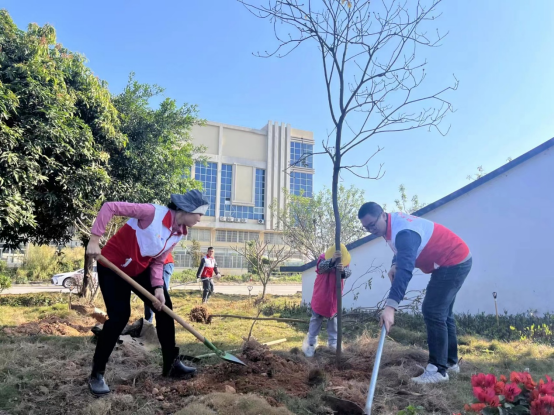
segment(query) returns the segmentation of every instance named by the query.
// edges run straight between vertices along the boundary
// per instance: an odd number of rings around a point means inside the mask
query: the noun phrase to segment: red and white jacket
[[[395,245],[396,236],[400,231],[408,229],[417,233],[421,238],[421,243],[418,249],[416,262],[415,266],[425,273],[431,273],[436,269],[442,266],[452,266],[457,265],[468,259],[470,255],[470,250],[464,241],[452,231],[441,225],[425,219],[407,214],[399,212],[388,214],[388,218],[387,231],[385,239],[395,254],[397,253]]]
[[[199,268],[197,272],[197,278],[206,279],[211,279],[214,273],[219,274],[215,258],[207,256],[202,258]]]
[[[187,233],[186,228],[175,223],[175,212],[166,207],[150,204],[137,204],[118,202],[108,202],[103,205],[92,228],[92,234],[101,236],[105,231],[106,225],[114,215],[131,217],[127,222],[107,243],[102,250],[102,255],[113,263],[131,277],[137,276],[150,267],[151,273],[151,286],[163,286],[163,266],[172,249]]]

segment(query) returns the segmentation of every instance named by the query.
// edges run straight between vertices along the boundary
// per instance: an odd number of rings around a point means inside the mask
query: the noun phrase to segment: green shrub
[[[526,313],[512,314],[510,315],[506,312],[498,317],[498,322],[496,315],[483,313],[477,314],[456,314],[457,331],[458,335],[479,336],[492,340],[509,341],[515,341],[528,340],[539,343],[554,345],[554,314],[545,314],[541,316],[537,316],[535,312],[529,311]],[[426,329],[422,314],[397,313],[395,317],[396,326],[408,330],[425,333]]]
[[[0,296],[0,305],[5,306],[9,306],[16,307],[20,306],[27,307],[44,306],[48,306],[60,303],[66,303],[67,300],[63,294],[58,293],[54,294],[40,293],[34,293],[30,294],[8,295]]]
[[[22,268],[17,268],[16,270],[15,268],[15,273],[12,278],[14,279],[16,284],[23,284],[28,282],[28,271]]]
[[[185,283],[195,282],[196,280],[196,270],[194,269],[184,269],[184,270],[177,272],[173,273],[171,280],[172,282]]]
[[[0,293],[2,293],[5,289],[9,289],[11,286],[11,280],[9,276],[5,274],[0,273]]]

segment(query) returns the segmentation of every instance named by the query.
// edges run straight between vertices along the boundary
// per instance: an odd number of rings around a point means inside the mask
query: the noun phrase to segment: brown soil
[[[73,336],[82,336],[82,335],[90,332],[92,325],[88,326],[85,326],[73,323],[68,320],[53,316],[42,319],[41,321],[29,322],[13,328],[4,328],[3,331],[6,335],[10,336],[33,335]]]

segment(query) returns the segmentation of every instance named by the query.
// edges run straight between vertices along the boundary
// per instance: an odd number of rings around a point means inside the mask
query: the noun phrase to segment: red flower
[[[473,390],[474,395],[479,402],[486,404],[492,407],[499,407],[499,399],[497,396],[493,387],[490,387],[485,389],[478,387],[474,387]]]
[[[535,382],[534,381],[529,373],[523,373],[524,378],[523,382],[525,387],[529,390],[533,390],[536,387],[537,383]]]
[[[474,411],[472,412],[480,413],[487,405],[483,403],[473,403],[469,408],[469,410]]]
[[[494,387],[497,381],[495,376],[492,374],[488,374],[486,375],[482,373],[480,373],[480,374],[472,376],[471,383],[473,387],[479,387],[484,389],[487,388]]]
[[[539,382],[539,386],[538,388],[539,394],[544,395],[554,395],[554,384],[551,380],[547,383],[546,383],[541,379]]]
[[[536,415],[554,415],[554,396],[543,396],[531,402],[531,414]]]
[[[496,394],[502,395],[503,394],[504,394],[505,383],[501,381],[498,381],[495,385],[494,389]]]
[[[518,383],[516,384],[523,383],[524,378],[521,373],[516,372],[512,372],[510,375],[510,379],[512,383]]]
[[[500,381],[504,383],[508,382],[507,381],[507,379],[505,375],[501,375],[500,377]]]
[[[504,391],[504,395],[506,399],[506,401],[511,402],[513,402],[518,395],[521,394],[522,390],[518,387],[518,385],[514,383],[509,383],[511,384],[506,385]]]

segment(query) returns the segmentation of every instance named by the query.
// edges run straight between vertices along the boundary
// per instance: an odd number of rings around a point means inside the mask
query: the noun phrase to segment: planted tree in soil
[[[332,181],[333,208],[335,223],[335,244],[338,250],[340,246],[341,226],[338,198],[339,177],[344,170],[360,178],[377,179],[381,177],[382,165],[372,174],[367,164],[383,149],[375,145],[376,150],[370,151],[358,147],[385,134],[404,132],[421,128],[434,129],[445,135],[438,127],[452,107],[445,97],[445,93],[457,88],[457,79],[449,86],[430,93],[428,88],[421,94],[418,89],[426,78],[425,61],[416,59],[416,51],[421,52],[424,47],[436,47],[443,38],[439,31],[426,33],[428,23],[438,17],[437,8],[440,0],[410,2],[393,0],[374,2],[367,0],[323,0],[319,1],[275,0],[256,2],[249,0],[238,0],[256,17],[266,19],[272,24],[278,44],[273,51],[254,54],[260,57],[284,57],[299,47],[317,48],[332,124],[331,134],[322,143],[323,150],[314,154],[328,154],[333,164]],[[341,354],[342,331],[341,324],[342,303],[340,277],[337,271],[338,333],[337,359]],[[369,155],[363,159],[351,157],[353,152]],[[346,161],[348,156],[358,161]]]

